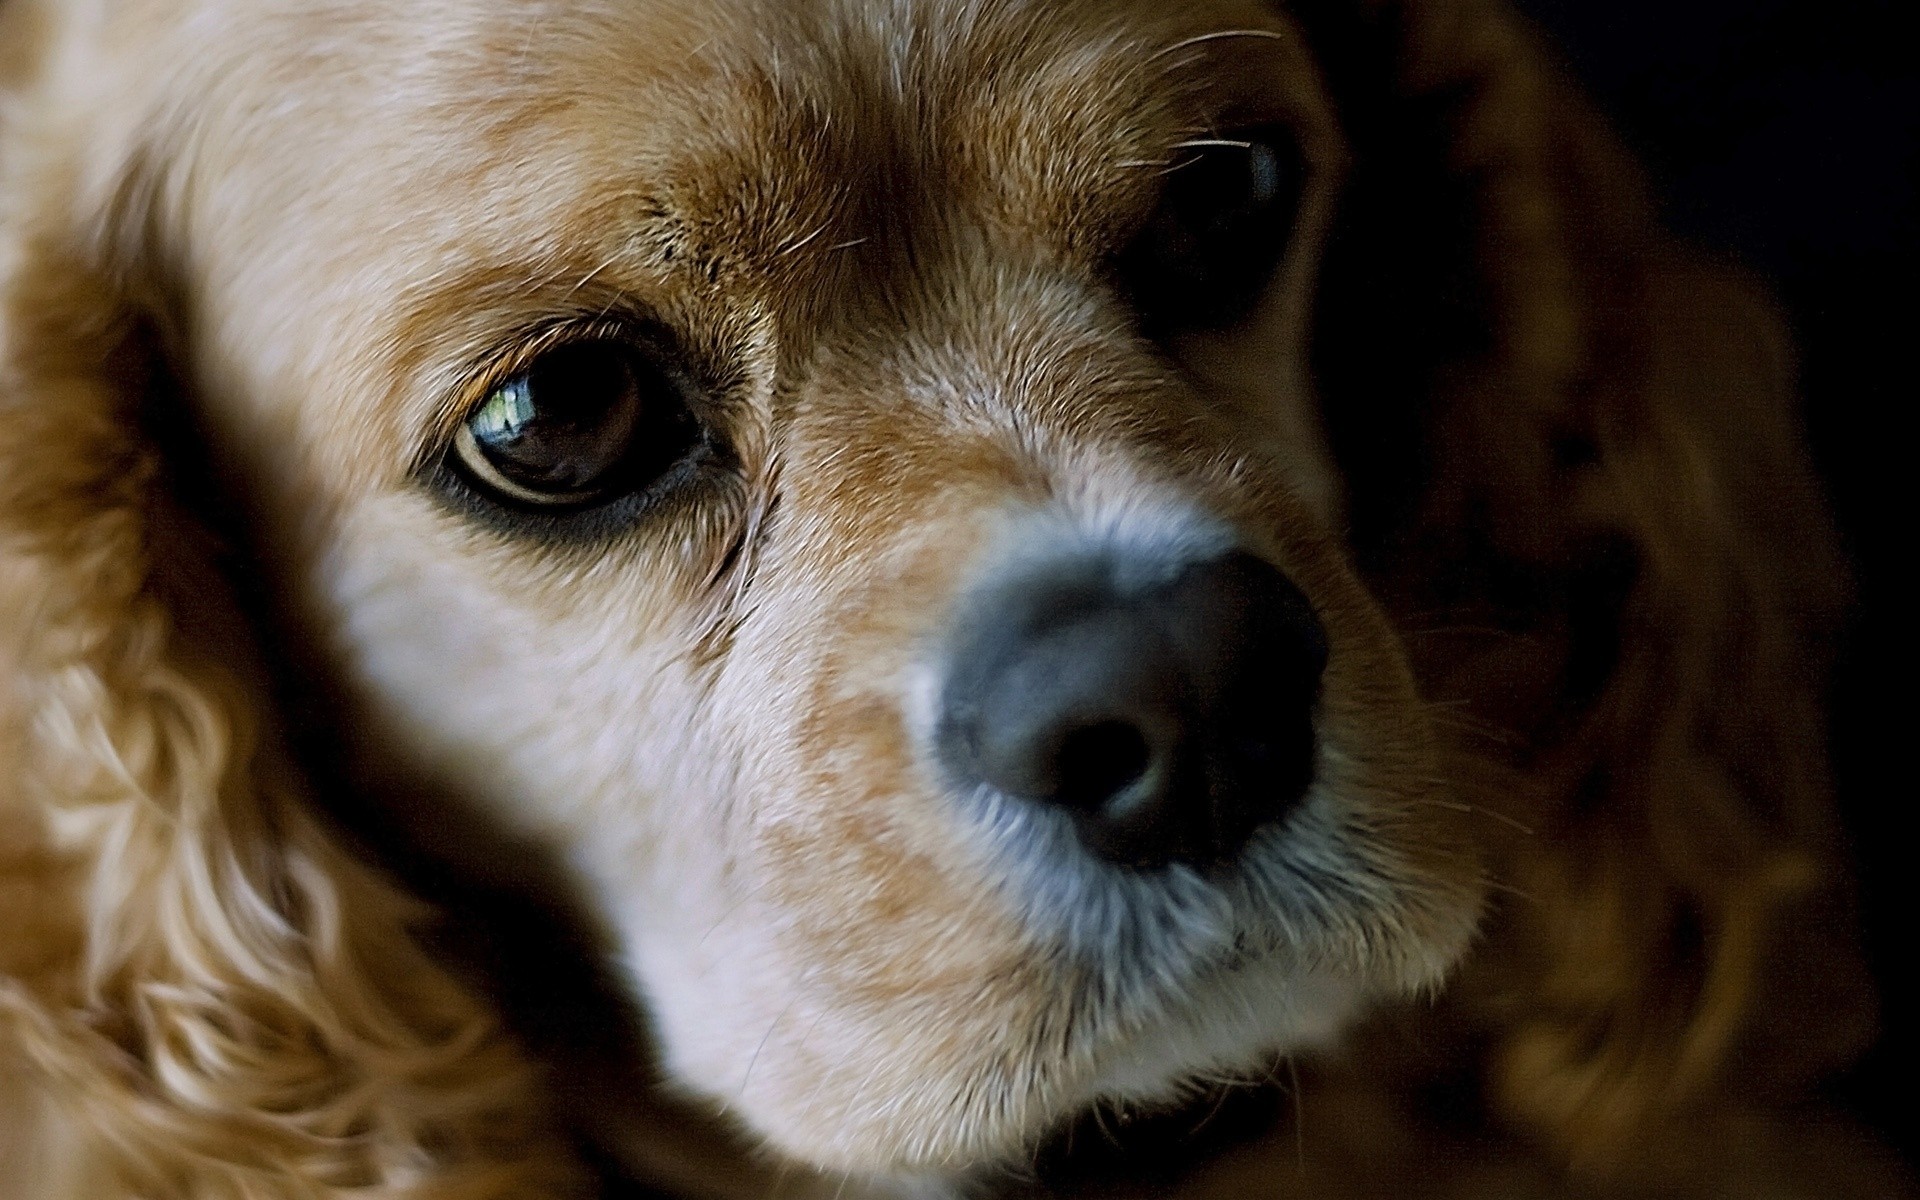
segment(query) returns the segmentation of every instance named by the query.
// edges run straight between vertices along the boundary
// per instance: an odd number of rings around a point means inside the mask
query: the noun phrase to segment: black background
[[[1905,434],[1920,395],[1911,364],[1920,322],[1920,71],[1914,38],[1899,31],[1898,9],[1920,18],[1910,0],[1519,0],[1556,42],[1565,61],[1651,169],[1670,225],[1701,246],[1766,276],[1784,302],[1799,344],[1805,421],[1855,572],[1856,606],[1834,686],[1832,736],[1838,787],[1862,882],[1868,945],[1883,990],[1882,1035],[1873,1052],[1835,1087],[1915,1162],[1920,1109],[1911,1082],[1920,1070],[1920,987],[1895,973],[1911,956],[1920,866],[1903,824],[1915,792],[1915,685],[1911,652],[1915,589],[1903,576],[1913,546],[1907,497],[1920,482],[1920,467]]]

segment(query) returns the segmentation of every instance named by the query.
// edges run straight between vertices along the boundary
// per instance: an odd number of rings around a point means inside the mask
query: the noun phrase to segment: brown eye
[[[559,345],[542,353],[520,372],[499,382],[458,428],[452,448],[455,463],[473,485],[501,500],[524,506],[570,507],[587,505],[647,486],[685,456],[700,440],[699,426],[687,408],[682,387],[635,346],[612,340],[592,340]]]
[[[1293,133],[1283,126],[1264,126],[1189,145],[1188,155],[1169,170],[1160,203],[1151,218],[1116,264],[1148,332],[1225,328],[1247,317],[1258,303],[1289,242],[1305,182],[1305,162]]]

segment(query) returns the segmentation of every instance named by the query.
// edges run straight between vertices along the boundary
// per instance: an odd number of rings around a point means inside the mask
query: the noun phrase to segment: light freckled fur
[[[1793,429],[1783,340],[1751,288],[1660,235],[1631,168],[1514,18],[1492,1],[680,0],[511,5],[483,0],[0,0],[0,1196],[39,1200],[495,1200],[595,1195],[607,1165],[681,1196],[945,1197],[1038,1190],[1024,1166],[1061,1123],[1094,1108],[1140,1109],[1297,1065],[1298,1124],[1191,1167],[1174,1186],[1127,1178],[1106,1194],[1525,1197],[1891,1194],[1898,1172],[1839,1122],[1792,1107],[1870,1028],[1822,773],[1817,695],[1839,574]],[[1109,572],[1123,593],[1233,546],[1280,567],[1309,599],[1329,637],[1312,786],[1227,872],[1120,870],[1082,851],[1067,817],[948,779],[930,751],[946,653],[979,600],[1031,570]],[[434,494],[424,471],[508,358],[567,321],[639,315],[670,335],[729,454],[726,477],[603,537],[531,538]],[[1293,129],[1310,174],[1278,273],[1245,323],[1148,344],[1109,269],[1194,144],[1253,123]],[[497,891],[565,909],[634,1028],[594,1044],[586,1012],[464,902]]]

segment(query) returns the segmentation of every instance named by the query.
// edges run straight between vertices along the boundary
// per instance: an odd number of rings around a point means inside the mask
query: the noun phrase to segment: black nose
[[[947,768],[963,782],[1069,810],[1085,845],[1110,862],[1137,867],[1210,863],[1236,855],[1256,830],[1279,819],[1299,800],[1311,778],[1314,743],[1312,712],[1327,654],[1325,635],[1306,598],[1279,570],[1253,555],[1237,552],[1191,566],[1167,581],[1129,586],[1111,563],[1075,563],[1012,582],[985,596],[964,616],[941,699],[939,750]]]

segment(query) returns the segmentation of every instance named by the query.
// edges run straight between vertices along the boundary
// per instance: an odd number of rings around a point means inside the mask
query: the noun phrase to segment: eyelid
[[[573,493],[541,493],[520,486],[486,462],[486,456],[479,451],[468,424],[463,423],[456,431],[446,455],[451,459],[458,459],[464,469],[480,477],[480,482],[515,502],[537,509],[544,508],[561,509],[593,500],[596,493],[589,491]]]
[[[498,390],[552,349],[572,343],[605,340],[647,347],[656,343],[639,332],[643,323],[628,317],[599,314],[557,318],[512,339],[509,343],[478,359],[459,374],[429,423],[410,475],[421,476],[452,451],[454,441],[469,418]]]

